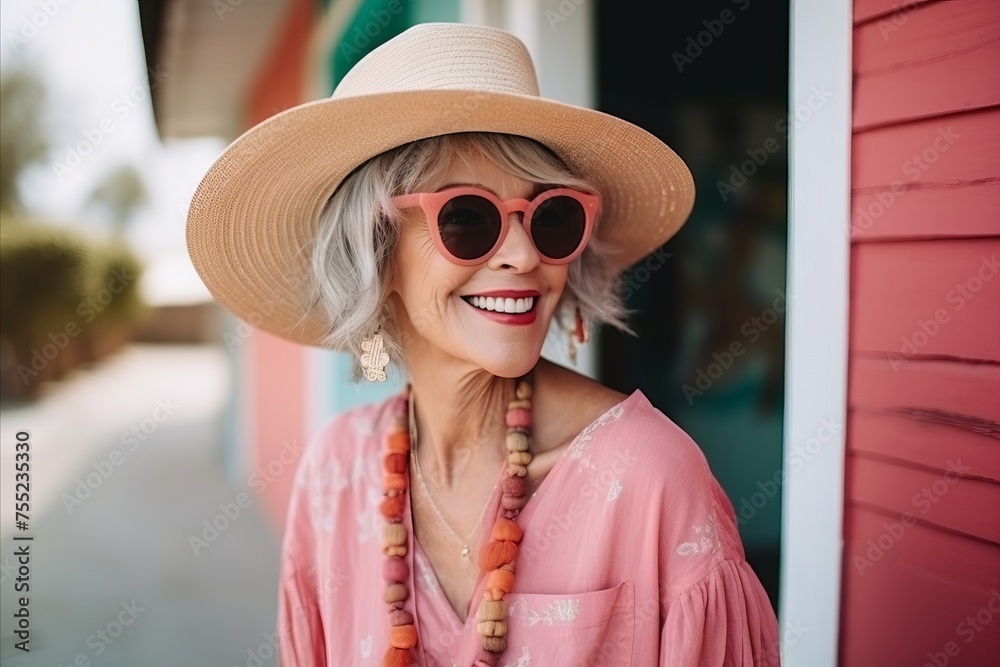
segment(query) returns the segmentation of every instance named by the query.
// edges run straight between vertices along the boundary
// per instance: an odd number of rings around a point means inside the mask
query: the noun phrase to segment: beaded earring
[[[569,334],[568,353],[569,358],[572,364],[576,365],[577,361],[577,345],[586,344],[589,340],[589,334],[584,320],[581,313],[579,306],[575,307],[575,323],[574,330]]]
[[[360,360],[364,376],[370,382],[378,381],[383,382],[387,380],[387,375],[384,367],[391,361],[385,348],[384,339],[380,330],[372,336],[363,340],[361,344],[362,349],[365,353],[361,355]]]

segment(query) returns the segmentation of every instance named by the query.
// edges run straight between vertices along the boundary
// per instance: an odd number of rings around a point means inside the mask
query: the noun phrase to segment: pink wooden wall
[[[840,664],[851,667],[898,665],[1000,665],[1000,264],[1000,11],[997,0],[909,1],[855,0],[852,177],[850,352]]]

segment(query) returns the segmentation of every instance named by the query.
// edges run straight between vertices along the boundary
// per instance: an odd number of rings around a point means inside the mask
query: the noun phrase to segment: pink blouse
[[[517,518],[524,531],[518,555],[514,588],[506,597],[509,609],[507,648],[499,663],[503,667],[666,665],[679,667],[757,665],[779,665],[777,618],[759,581],[745,560],[732,506],[693,440],[637,390],[578,433]],[[380,547],[381,452],[392,417],[406,407],[401,393],[381,403],[353,409],[334,417],[310,444],[297,470],[283,543],[278,615],[279,663],[282,667],[379,665],[389,640],[388,606],[381,600],[383,558]],[[466,622],[462,624],[439,587],[434,571],[415,539],[408,505],[404,517],[409,536],[410,596],[405,608],[413,614],[419,635],[413,664],[422,667],[468,667],[477,650],[476,613],[487,579],[481,576],[471,599]],[[487,539],[500,499],[498,483],[485,513],[482,536]]]

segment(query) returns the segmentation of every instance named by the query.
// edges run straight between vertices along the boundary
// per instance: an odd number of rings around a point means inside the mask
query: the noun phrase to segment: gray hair
[[[530,182],[561,185],[596,192],[592,184],[572,173],[553,151],[533,139],[509,134],[469,132],[436,136],[408,143],[371,158],[348,175],[329,199],[321,215],[313,248],[308,300],[325,315],[329,326],[322,342],[330,348],[349,350],[357,358],[362,354],[361,341],[381,329],[391,361],[407,367],[401,337],[387,313],[388,277],[392,275],[392,262],[400,228],[401,212],[389,200],[396,195],[416,192],[441,178],[454,155],[476,151],[508,172]],[[594,233],[580,256],[569,264],[566,285],[555,312],[558,325],[566,331],[572,326],[574,307],[579,307],[583,319],[607,324],[634,335],[624,320],[627,313],[621,294],[621,276],[609,261],[609,250]],[[357,364],[352,379],[359,380],[362,372]]]

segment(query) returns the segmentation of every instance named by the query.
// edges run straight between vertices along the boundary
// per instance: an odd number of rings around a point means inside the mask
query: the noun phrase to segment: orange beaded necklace
[[[525,476],[532,457],[530,450],[531,406],[533,379],[530,372],[517,380],[514,400],[510,402],[506,414],[506,445],[508,457],[502,480],[501,506],[492,529],[491,538],[479,555],[480,569],[489,573],[483,598],[478,609],[477,627],[482,647],[472,667],[489,667],[495,665],[506,648],[507,606],[503,598],[512,589],[518,546],[523,534],[515,519],[527,501]],[[386,583],[382,598],[389,605],[390,645],[383,657],[382,667],[408,667],[412,662],[411,649],[417,644],[417,632],[412,614],[404,609],[409,593],[406,583],[410,572],[406,560],[408,537],[402,518],[407,501],[410,437],[407,409],[397,416],[386,438],[382,463],[384,497],[379,509],[386,521],[383,527],[381,544],[386,559],[383,570]],[[411,388],[408,384],[403,395],[409,407]]]

